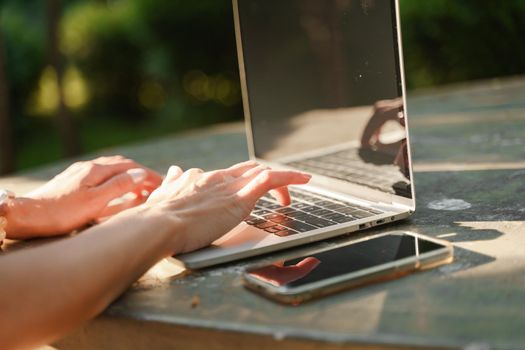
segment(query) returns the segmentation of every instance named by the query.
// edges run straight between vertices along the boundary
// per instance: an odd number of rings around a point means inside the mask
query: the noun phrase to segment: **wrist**
[[[49,224],[36,226],[35,213],[42,210],[40,201],[38,200],[23,197],[13,198],[4,203],[3,210],[4,214],[3,215],[7,221],[6,229],[7,238],[14,239],[19,239],[28,238],[40,235],[42,232],[51,228],[56,228],[56,224],[51,222]]]
[[[180,219],[171,213],[166,213],[160,208],[158,204],[153,207],[145,204],[126,210],[112,217],[109,221],[118,221],[123,225],[140,231],[141,235],[144,239],[158,239],[162,244],[162,258],[174,255],[182,251],[185,243],[184,235],[183,231],[184,227]]]

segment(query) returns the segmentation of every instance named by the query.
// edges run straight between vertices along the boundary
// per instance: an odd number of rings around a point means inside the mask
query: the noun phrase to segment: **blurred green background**
[[[196,1],[168,0],[3,0],[0,5],[0,173],[6,173],[39,165],[67,156],[72,156],[113,145],[145,139],[214,123],[242,119],[242,111],[231,4],[230,0],[200,0]],[[462,81],[523,74],[525,70],[525,48],[521,43],[521,34],[525,32],[525,0],[400,0],[406,75],[408,90],[430,87]]]

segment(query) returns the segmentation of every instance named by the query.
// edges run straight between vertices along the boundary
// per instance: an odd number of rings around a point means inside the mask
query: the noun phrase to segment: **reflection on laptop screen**
[[[239,15],[254,148],[256,157],[344,181],[352,182],[378,190],[406,197],[411,197],[397,37],[394,1],[360,0],[239,0]]]

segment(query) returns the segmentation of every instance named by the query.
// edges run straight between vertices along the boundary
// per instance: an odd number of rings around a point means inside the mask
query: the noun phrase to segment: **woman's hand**
[[[256,269],[250,272],[250,274],[255,276],[278,287],[303,278],[312,272],[315,268],[321,264],[320,260],[313,256],[311,256],[303,259],[296,264],[292,265],[284,266],[284,261],[280,261],[268,266]]]
[[[155,172],[121,156],[103,157],[90,161],[76,162],[46,184],[22,198],[18,198],[11,203],[8,213],[8,224],[7,231],[8,237],[14,239],[63,234],[83,226],[94,220],[115,214],[127,208],[141,204],[146,200],[144,193],[149,193],[159,186],[162,180],[161,176]],[[121,197],[128,193],[133,193],[132,197],[116,205],[108,206],[113,200]]]
[[[399,148],[397,142],[390,144],[385,144],[380,141],[383,126],[390,121],[398,122],[403,127],[405,127],[405,118],[403,100],[400,98],[389,100],[383,100],[377,101],[374,105],[374,111],[363,132],[361,139],[361,147],[396,155]]]
[[[158,220],[169,220],[162,223],[173,228],[172,234],[174,238],[173,254],[188,252],[207,246],[240,223],[251,211],[259,198],[270,191],[282,205],[289,205],[290,197],[286,186],[292,184],[305,184],[311,179],[310,175],[292,171],[277,171],[251,161],[232,166],[228,169],[206,172],[199,169],[190,169],[184,172],[178,167],[173,166],[169,169],[168,173],[161,186],[151,194],[144,206],[156,212]]]
[[[403,101],[400,97],[392,100],[385,100],[377,101],[374,105],[374,112],[364,129],[361,139],[361,148],[359,153],[363,160],[369,162],[377,164],[392,164],[397,165],[405,176],[409,177],[407,142],[405,137],[395,142],[389,143],[385,143],[381,142],[380,138],[383,128],[387,122],[393,121],[398,123],[401,127],[405,128],[406,124]]]

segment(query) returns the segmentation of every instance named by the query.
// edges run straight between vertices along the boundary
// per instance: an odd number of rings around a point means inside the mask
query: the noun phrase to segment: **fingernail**
[[[312,178],[312,175],[307,173],[301,173],[302,176],[308,179]]]
[[[179,166],[171,165],[168,170],[168,174],[171,174],[182,173],[183,171]]]
[[[137,168],[133,169],[128,169],[126,173],[131,177],[133,182],[136,184],[141,182],[145,180],[147,176],[147,172],[144,169],[140,168]]]

